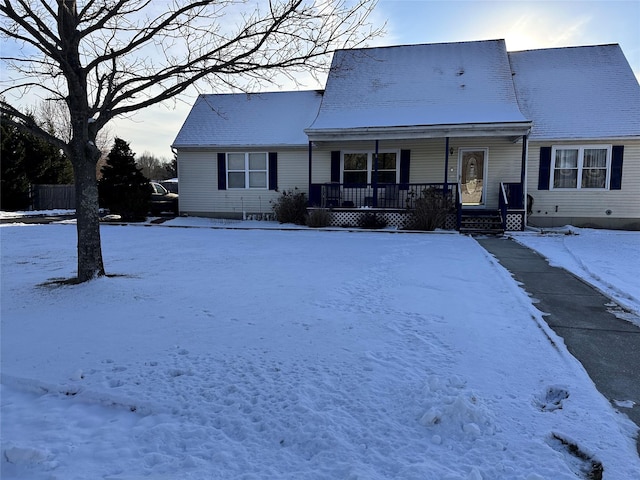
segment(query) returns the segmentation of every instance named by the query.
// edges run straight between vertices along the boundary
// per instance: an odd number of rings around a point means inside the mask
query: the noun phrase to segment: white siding
[[[278,151],[278,192],[270,190],[218,190],[217,165],[218,150],[193,150],[179,149],[178,156],[180,191],[180,212],[196,215],[241,217],[245,214],[268,213],[272,211],[270,202],[276,199],[282,191],[296,188],[308,194],[308,149],[301,148]],[[520,176],[522,145],[502,138],[478,137],[474,138],[451,138],[449,145],[454,154],[449,154],[447,178],[450,183],[457,183],[459,148],[488,148],[488,189],[486,202],[488,207],[497,208],[500,182],[519,182]],[[445,167],[445,139],[426,139],[411,141],[379,141],[379,150],[398,150],[407,149],[411,151],[410,183],[439,183],[444,181]],[[330,182],[331,151],[375,151],[375,142],[345,142],[332,144],[324,143],[313,148],[312,169],[313,183]]]
[[[554,145],[550,143],[531,142],[529,146],[527,181],[528,194],[533,197],[532,214],[529,218],[529,224],[535,226],[560,226],[568,224],[579,226],[621,227],[640,228],[640,141],[590,140],[579,142],[555,142],[555,144],[571,145],[597,144],[624,145],[623,169],[621,190],[592,191],[584,190],[538,190],[540,147]]]
[[[179,181],[180,187],[180,211],[193,215],[231,217],[242,218],[243,214],[272,213],[271,201],[276,200],[282,191],[297,188],[304,192],[308,192],[308,155],[304,148],[294,150],[278,151],[278,191],[271,190],[237,189],[218,190],[217,154],[219,150],[178,150]]]
[[[522,141],[515,143],[508,139],[488,137],[476,137],[472,138],[450,138],[449,148],[453,150],[453,154],[449,154],[448,163],[447,182],[458,183],[458,152],[460,148],[488,148],[488,174],[487,208],[497,208],[500,182],[520,182],[522,154]],[[444,181],[446,140],[442,138],[410,141],[379,141],[379,151],[407,149],[411,151],[409,183],[440,183]],[[321,148],[313,149],[313,183],[330,182],[330,154],[331,150],[350,151],[375,151],[375,142],[346,142],[331,144],[322,144]]]

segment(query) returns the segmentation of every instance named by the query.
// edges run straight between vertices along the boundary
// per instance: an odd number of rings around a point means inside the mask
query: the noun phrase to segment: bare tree
[[[10,73],[2,81],[0,112],[8,114],[16,126],[47,140],[62,149],[73,163],[76,188],[78,251],[78,282],[105,275],[100,238],[96,165],[102,153],[96,144],[96,136],[112,118],[129,115],[148,106],[177,98],[194,84],[205,84],[215,91],[225,88],[243,86],[248,89],[273,80],[282,72],[293,78],[296,72],[327,67],[327,54],[338,48],[359,45],[380,32],[368,23],[376,0],[304,0],[258,1],[254,4],[234,0],[0,0],[0,34],[5,42],[1,58]],[[34,95],[48,102],[59,102],[67,107],[71,127],[69,139],[52,135],[32,124],[19,106],[21,98]]]
[[[164,158],[158,158],[149,151],[145,151],[140,155],[136,157],[135,161],[145,177],[151,180],[161,180],[167,178],[168,173],[166,169],[166,164],[168,160]]]
[[[55,130],[55,136],[66,143],[70,141],[72,137],[72,133],[71,122],[68,108],[65,103],[49,101],[40,101],[36,109],[36,117],[42,120],[44,124],[51,127],[47,130]],[[109,126],[105,126],[97,134],[95,143],[104,156],[108,155],[110,147],[113,143],[114,139]]]

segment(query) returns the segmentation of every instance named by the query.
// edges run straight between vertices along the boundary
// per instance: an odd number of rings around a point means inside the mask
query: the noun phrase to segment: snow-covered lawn
[[[62,224],[0,227],[1,254],[2,380],[2,479],[12,479],[370,479],[527,480],[583,478],[588,463],[569,453],[568,442],[604,466],[604,479],[637,479],[640,463],[633,437],[638,429],[599,394],[579,363],[570,355],[508,273],[471,238],[463,236],[395,233],[167,228],[194,222],[179,218],[160,226],[103,226],[102,233],[105,262],[110,277],[75,286],[46,285],[49,280],[75,275],[75,226]],[[605,281],[616,286],[613,272]]]
[[[627,317],[636,323],[640,312],[640,232],[587,229],[566,227],[543,234],[527,232],[512,235],[518,242],[537,251],[548,260],[551,265],[563,267],[594,286],[635,315]]]

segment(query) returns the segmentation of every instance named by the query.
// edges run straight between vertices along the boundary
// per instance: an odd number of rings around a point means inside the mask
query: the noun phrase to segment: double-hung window
[[[266,189],[268,176],[268,160],[267,153],[227,153],[227,184],[229,189]]]
[[[611,145],[587,145],[585,146],[553,146],[552,153],[551,184],[553,189],[606,189],[609,184],[609,180],[611,161]]]
[[[375,180],[375,153],[371,152],[348,152],[343,154],[343,168],[342,172],[343,176],[342,181],[346,184],[362,184],[373,183]],[[398,163],[398,156],[397,152],[378,152],[377,183],[397,183],[399,174]]]

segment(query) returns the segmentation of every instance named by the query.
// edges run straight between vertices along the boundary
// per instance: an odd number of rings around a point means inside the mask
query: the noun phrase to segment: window
[[[267,153],[227,153],[227,171],[228,179],[227,184],[229,189],[237,189],[254,188],[263,189],[267,188],[268,168]]]
[[[552,153],[551,186],[555,189],[607,189],[608,179],[611,162],[611,146],[594,145],[596,146],[554,146]]]
[[[363,184],[372,183],[375,179],[375,153],[369,152],[355,152],[351,153],[344,153],[343,158],[343,183],[348,184]],[[397,152],[378,152],[378,183],[398,183]]]

